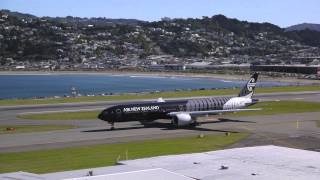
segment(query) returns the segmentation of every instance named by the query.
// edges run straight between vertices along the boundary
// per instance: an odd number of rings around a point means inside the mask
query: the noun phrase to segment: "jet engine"
[[[194,123],[194,121],[190,115],[191,114],[181,113],[180,114],[176,114],[173,119],[172,123],[177,126],[183,126],[192,125],[190,124]]]

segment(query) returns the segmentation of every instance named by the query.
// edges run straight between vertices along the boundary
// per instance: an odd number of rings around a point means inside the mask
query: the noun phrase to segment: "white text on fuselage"
[[[159,106],[143,106],[141,107],[133,107],[123,108],[123,112],[141,112],[150,111],[154,111],[159,110]]]

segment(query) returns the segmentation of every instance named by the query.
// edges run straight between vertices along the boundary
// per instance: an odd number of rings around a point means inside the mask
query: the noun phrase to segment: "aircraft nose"
[[[98,116],[99,119],[101,120],[105,120],[105,116],[103,110]]]

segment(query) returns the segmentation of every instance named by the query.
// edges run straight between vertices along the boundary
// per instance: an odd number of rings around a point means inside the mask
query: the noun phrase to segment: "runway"
[[[138,122],[134,122],[120,123],[116,124],[117,130],[113,131],[108,130],[110,126],[106,123],[97,119],[89,120],[55,121],[24,120],[16,118],[17,114],[35,112],[61,111],[69,110],[76,111],[80,109],[94,109],[101,110],[111,105],[120,102],[99,102],[95,103],[78,103],[46,105],[8,107],[0,107],[0,125],[24,125],[28,124],[32,125],[47,124],[71,124],[80,128],[46,132],[40,132],[17,134],[6,134],[0,135],[0,152],[9,152],[68,147],[106,143],[114,143],[148,139],[172,137],[180,137],[188,135],[196,135],[202,133],[206,134],[232,132],[249,132],[253,134],[247,139],[234,145],[236,147],[268,144],[272,144],[305,149],[320,150],[320,130],[316,125],[316,120],[320,120],[320,112],[275,115],[242,117],[215,116],[209,117],[211,123],[205,123],[196,128],[188,129],[172,129],[170,125],[170,121],[158,121],[151,126],[144,127]],[[261,94],[254,96],[263,101],[294,100],[311,101],[320,102],[320,92],[302,92],[298,93],[283,93]],[[143,100],[147,102],[153,100]],[[202,118],[207,120],[206,117]]]

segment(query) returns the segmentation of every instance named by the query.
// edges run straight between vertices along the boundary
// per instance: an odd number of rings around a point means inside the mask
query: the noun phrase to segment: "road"
[[[247,139],[234,145],[237,147],[268,144],[272,144],[292,147],[296,147],[304,149],[320,150],[320,130],[316,125],[316,120],[320,120],[320,112],[290,114],[261,116],[241,117],[215,116],[201,118],[211,123],[205,123],[196,128],[188,129],[172,129],[168,121],[157,121],[152,126],[144,127],[138,122],[117,123],[115,131],[110,131],[108,124],[97,119],[91,120],[52,121],[26,120],[19,119],[15,116],[22,113],[43,112],[90,110],[95,109],[101,110],[111,105],[120,102],[98,102],[96,103],[78,103],[47,105],[24,106],[8,107],[0,107],[0,125],[29,125],[52,124],[70,124],[79,127],[75,129],[62,130],[46,132],[40,132],[17,134],[8,134],[0,135],[0,152],[7,152],[70,147],[95,144],[125,142],[135,140],[150,139],[172,137],[180,137],[188,135],[194,135],[202,133],[206,134],[232,132],[250,132],[253,134]],[[292,100],[299,100],[320,102],[320,92],[302,92],[298,93],[283,93],[261,94],[254,96],[263,101]]]

